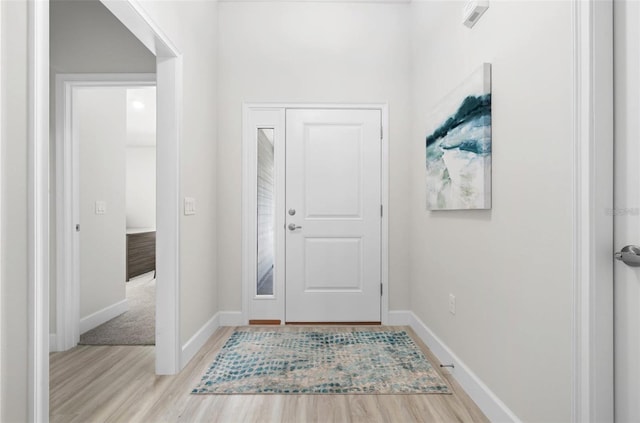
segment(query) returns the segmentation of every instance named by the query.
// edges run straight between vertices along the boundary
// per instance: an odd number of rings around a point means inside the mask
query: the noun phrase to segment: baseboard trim
[[[123,300],[102,309],[90,315],[80,319],[79,329],[81,334],[82,334],[114,318],[127,311],[128,311],[129,307],[127,299],[123,299]]]
[[[204,345],[207,341],[220,326],[220,313],[217,313],[199,329],[182,347],[181,351],[180,364],[182,370],[185,367]]]
[[[242,312],[226,311],[222,311],[218,313],[220,318],[219,317],[220,326],[241,326],[246,324],[244,321]]]
[[[481,380],[465,363],[461,361],[453,351],[440,339],[412,312],[410,312],[410,326],[440,361],[442,363],[454,363],[456,368],[450,369],[452,375],[465,391],[478,406],[488,418],[491,422],[522,422]]]
[[[393,311],[389,311],[388,316],[388,322],[385,324],[392,326],[409,326],[411,321],[411,311],[405,310],[397,310]]]

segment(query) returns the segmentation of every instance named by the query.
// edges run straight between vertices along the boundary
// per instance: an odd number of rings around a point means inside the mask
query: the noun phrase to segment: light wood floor
[[[117,422],[366,422],[488,422],[485,416],[446,372],[441,372],[453,390],[453,395],[430,394],[412,395],[190,395],[190,390],[194,387],[235,328],[220,328],[181,373],[173,376],[155,376],[153,346],[80,346],[66,352],[50,354],[51,378],[50,410],[52,423]],[[408,327],[386,327],[386,329],[404,329],[412,336],[436,368],[440,366],[433,355]],[[284,330],[301,330],[304,328],[287,326]],[[335,330],[350,330],[342,327]]]

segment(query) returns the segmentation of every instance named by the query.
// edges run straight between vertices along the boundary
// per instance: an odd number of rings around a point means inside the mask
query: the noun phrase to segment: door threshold
[[[281,324],[281,320],[277,319],[278,320],[270,320],[268,319],[264,320],[257,319],[259,320],[249,320],[249,325],[279,325]]]

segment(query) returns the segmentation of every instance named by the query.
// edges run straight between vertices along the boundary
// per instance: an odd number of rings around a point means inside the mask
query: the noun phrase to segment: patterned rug
[[[272,330],[266,331],[238,330],[233,333],[204,375],[199,385],[193,390],[192,394],[431,394],[449,394],[450,390],[408,334],[404,331],[370,330],[337,331],[330,328],[315,328],[302,331]]]

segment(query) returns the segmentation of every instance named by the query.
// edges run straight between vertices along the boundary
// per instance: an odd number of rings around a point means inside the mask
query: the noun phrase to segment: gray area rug
[[[300,332],[292,332],[286,329],[267,331],[237,330],[233,333],[202,378],[200,384],[192,390],[192,394],[447,394],[451,393],[443,378],[436,371],[419,348],[405,331],[356,329],[347,332],[321,328],[310,328]]]
[[[142,277],[137,279],[133,279],[127,283],[126,294],[129,305],[128,311],[81,335],[79,344],[84,345],[155,345],[155,278]]]

